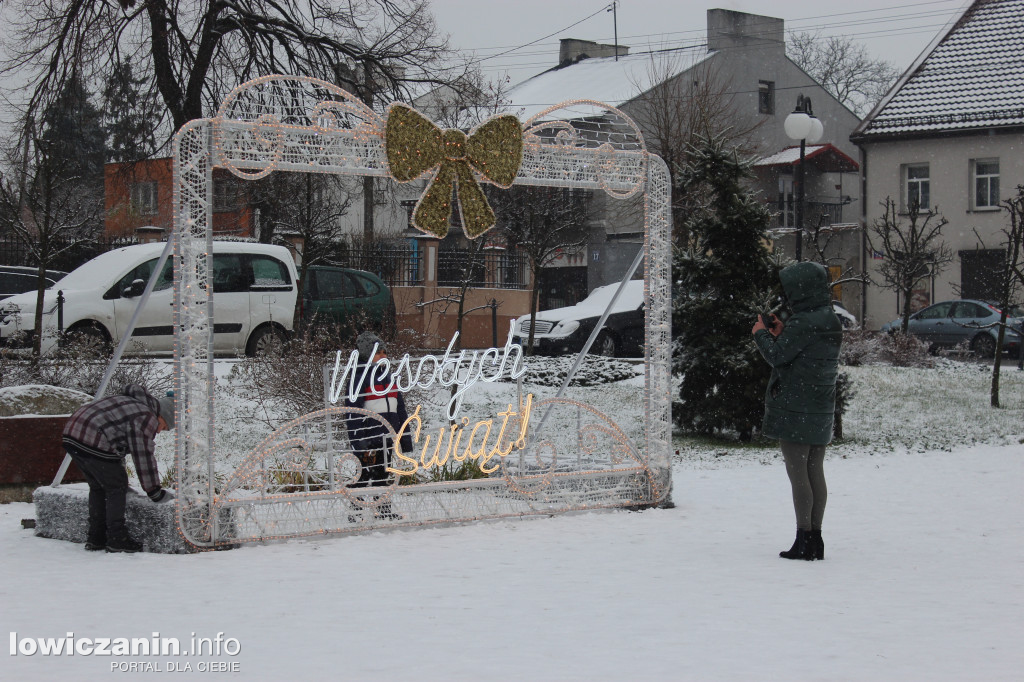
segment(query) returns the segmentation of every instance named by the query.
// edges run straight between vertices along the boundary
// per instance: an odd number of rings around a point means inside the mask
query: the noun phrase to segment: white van
[[[246,242],[214,241],[212,282],[215,299],[214,350],[224,352],[243,350],[251,356],[275,336],[281,338],[290,333],[297,295],[297,274],[293,258],[285,247]],[[150,243],[119,248],[100,255],[73,271],[45,292],[43,352],[55,347],[58,327],[57,293],[64,292],[63,325],[67,333],[87,334],[110,344],[119,343],[163,249],[164,243]],[[172,255],[168,259],[136,324],[132,337],[141,343],[144,351],[164,353],[174,351]],[[7,345],[28,344],[34,329],[35,291],[0,300],[0,341]]]

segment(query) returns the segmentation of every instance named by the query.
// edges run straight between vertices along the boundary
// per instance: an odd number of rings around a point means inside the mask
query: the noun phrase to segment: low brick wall
[[[61,440],[63,429],[68,416],[28,416],[0,417],[0,484],[49,484],[57,472],[65,455]],[[85,480],[79,469],[72,463],[64,478],[64,482],[76,482]]]
[[[467,294],[465,304],[467,310],[486,305],[493,299],[500,304],[497,310],[497,328],[492,330],[492,312],[490,308],[480,308],[467,315],[464,320],[461,347],[467,349],[484,349],[492,347],[494,332],[496,331],[498,348],[505,345],[508,334],[510,321],[528,312],[532,290],[490,289],[479,288],[470,290]],[[391,290],[395,299],[397,324],[399,329],[410,328],[426,336],[424,343],[429,347],[445,349],[457,327],[457,308],[453,305],[443,314],[440,305],[421,308],[415,306],[419,302],[437,299],[453,291],[450,287],[396,287]]]

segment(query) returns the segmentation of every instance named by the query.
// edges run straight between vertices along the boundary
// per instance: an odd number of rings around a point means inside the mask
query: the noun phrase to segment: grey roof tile
[[[861,135],[865,137],[903,133],[998,127],[1024,124],[1024,0],[977,0],[892,97],[863,127]]]

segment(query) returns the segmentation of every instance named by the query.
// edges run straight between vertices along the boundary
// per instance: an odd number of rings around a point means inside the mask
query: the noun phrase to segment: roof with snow
[[[859,170],[859,166],[856,161],[831,144],[805,146],[805,161],[811,164],[820,172],[855,172]],[[800,149],[798,145],[784,149],[772,155],[759,160],[754,163],[754,167],[789,166],[797,165],[800,160]]]
[[[908,71],[878,108],[858,128],[851,137],[858,138],[1024,125],[1024,0],[976,0],[916,67]]]
[[[703,48],[696,48],[686,57],[675,57],[666,61],[648,54],[620,55],[617,61],[614,57],[586,58],[572,64],[548,70],[513,87],[508,93],[509,109],[525,121],[550,106],[568,101],[583,99],[594,100],[617,108],[659,83],[686,71],[709,56]]]

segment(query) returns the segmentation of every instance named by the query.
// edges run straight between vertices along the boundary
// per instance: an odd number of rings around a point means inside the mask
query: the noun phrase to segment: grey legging
[[[827,499],[827,490],[823,467],[823,462],[826,445],[809,445],[780,440],[781,449],[791,484],[797,527],[802,530],[820,530]]]

